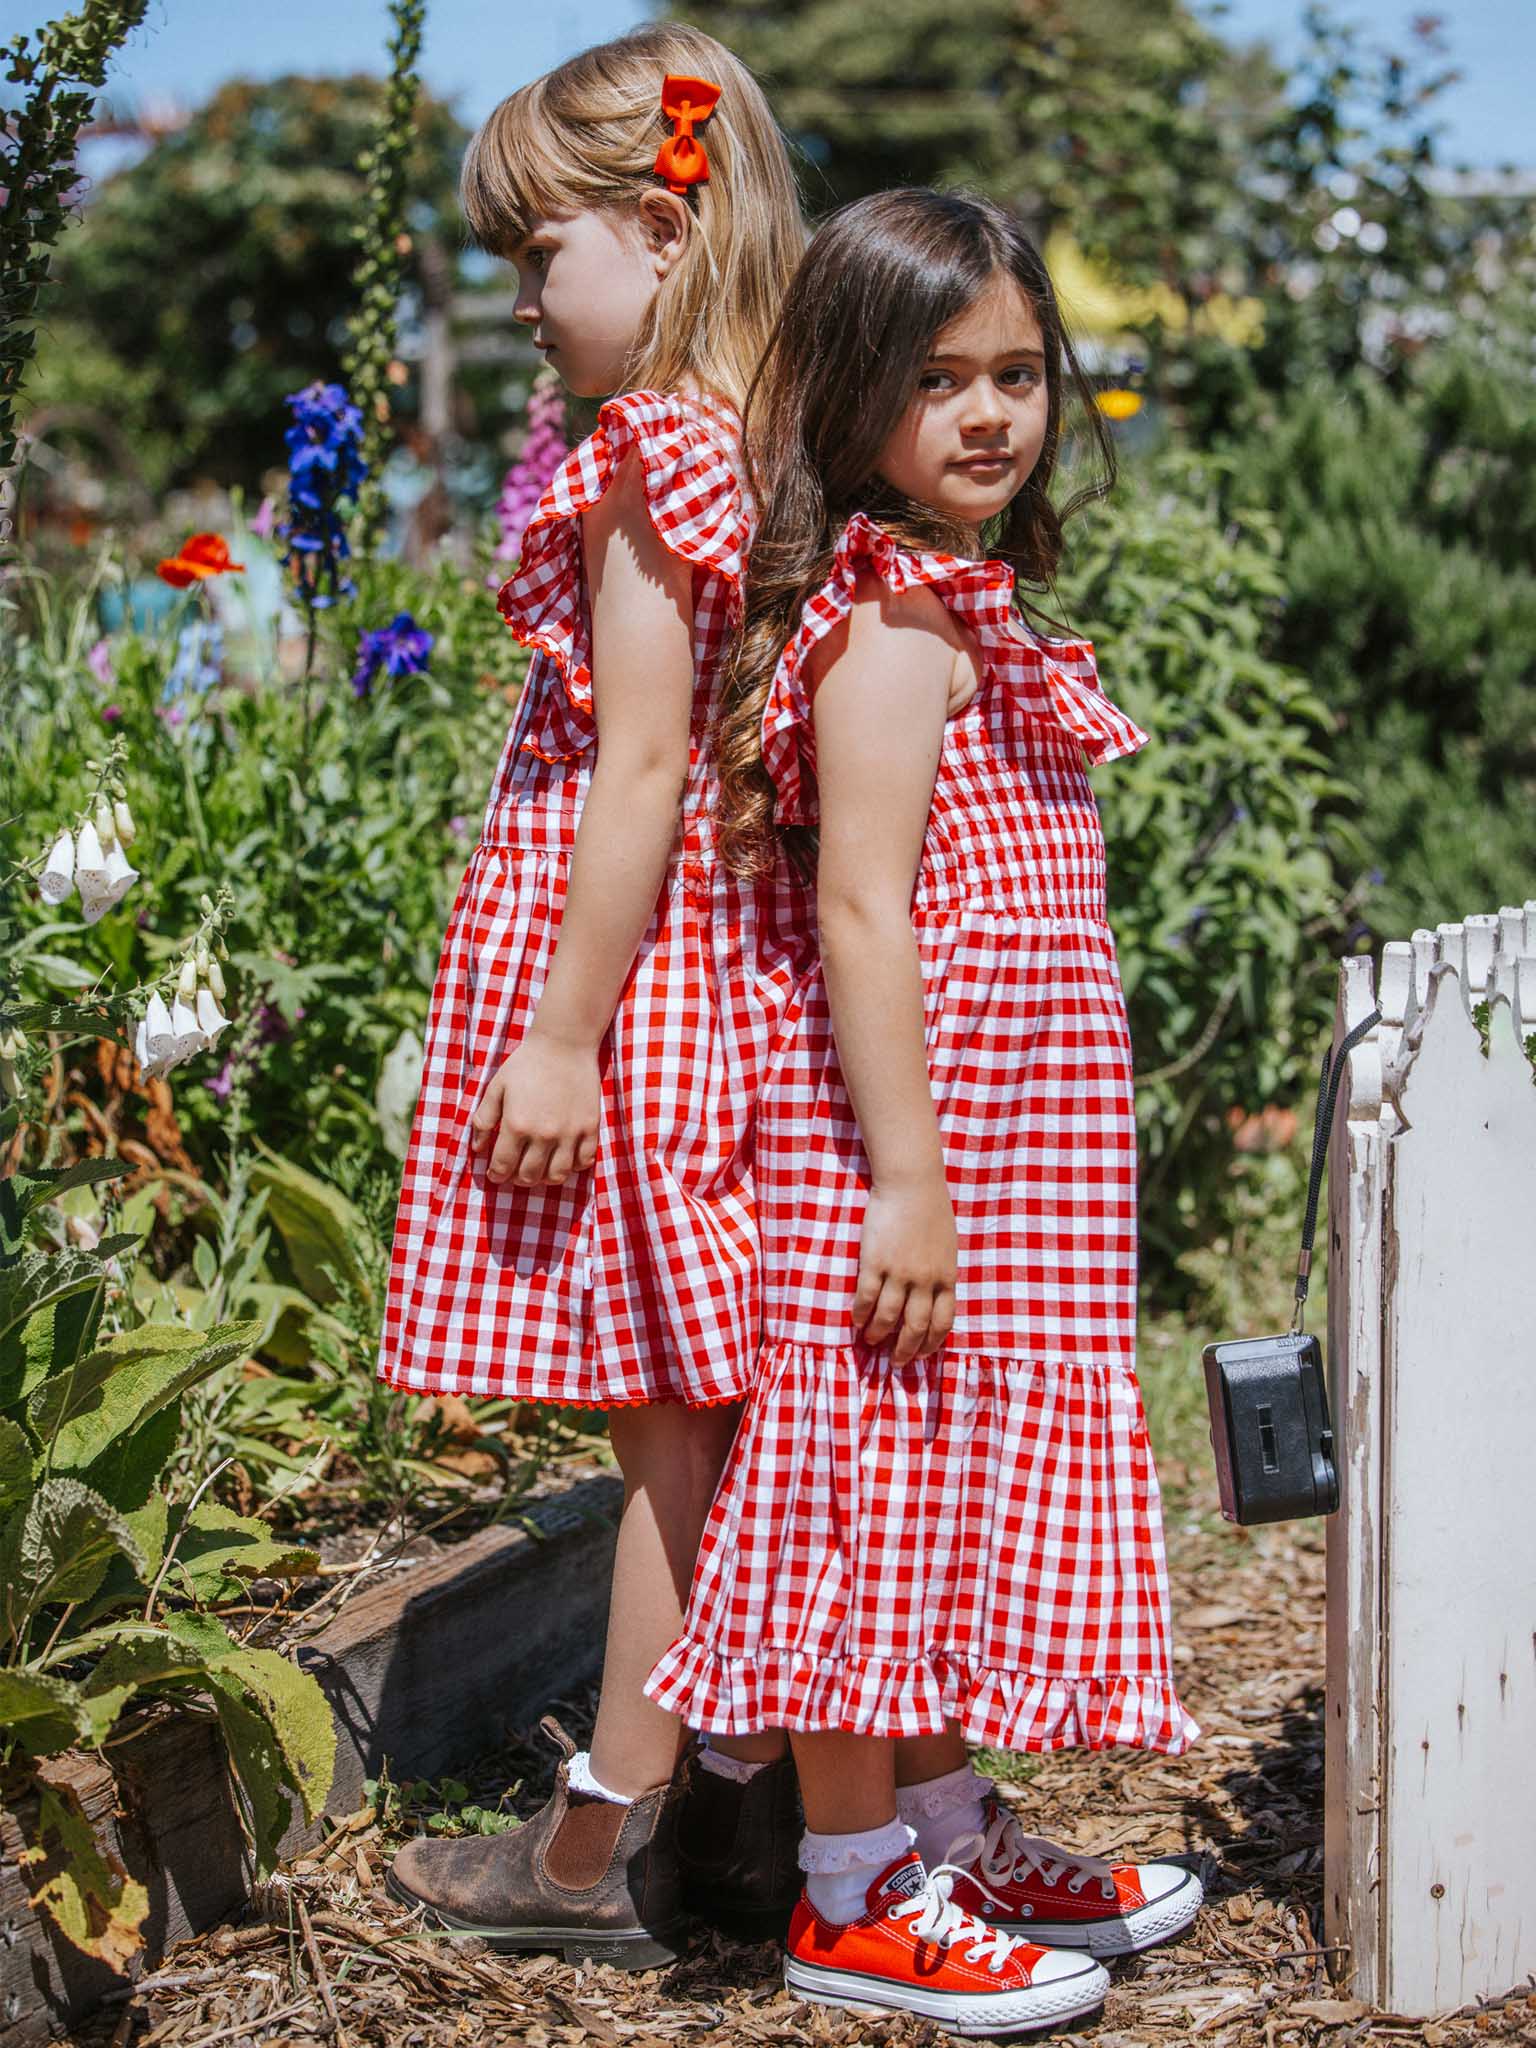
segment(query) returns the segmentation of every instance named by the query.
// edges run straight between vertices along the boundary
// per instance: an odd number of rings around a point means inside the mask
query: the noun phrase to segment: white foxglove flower
[[[226,995],[226,984],[218,959],[210,958],[206,971],[206,978],[215,998],[222,1002]]]
[[[197,971],[194,959],[190,957],[183,962],[178,976],[177,993],[182,1001],[189,1005],[194,1002],[197,989]]]
[[[136,1029],[134,1044],[135,1057],[141,1069],[147,1069],[152,1062],[148,1044],[148,1028],[146,1019],[140,1019]]]
[[[128,805],[124,799],[118,798],[113,802],[113,814],[119,841],[125,848],[131,845],[136,837],[136,827]]]
[[[95,826],[88,820],[79,830],[76,853],[75,878],[83,897],[104,894],[107,883],[105,855]]]
[[[98,836],[104,851],[109,850],[116,841],[117,836],[114,815],[109,804],[104,797],[98,804],[95,817],[95,823]]]
[[[216,1049],[219,1036],[228,1025],[229,1021],[222,1013],[214,996],[208,987],[198,990],[196,1001],[196,1016],[198,1024],[205,1035],[205,1041],[209,1049]]]
[[[61,832],[53,846],[39,882],[39,887],[43,900],[52,904],[63,903],[73,891],[75,854],[74,839],[68,830]]]
[[[171,1058],[175,1051],[176,1034],[173,1027],[171,1015],[158,991],[151,993],[146,1014],[146,1043],[151,1062],[159,1062]]]
[[[86,925],[95,925],[113,906],[115,899],[109,890],[88,893],[82,892],[82,915]]]
[[[139,871],[132,866],[120,842],[114,844],[107,855],[106,869],[108,880],[108,886],[106,892],[108,907],[113,907],[121,901],[133,884],[139,877]]]
[[[171,1023],[174,1036],[174,1061],[179,1061],[200,1050],[207,1041],[193,1009],[178,994],[171,1007]]]

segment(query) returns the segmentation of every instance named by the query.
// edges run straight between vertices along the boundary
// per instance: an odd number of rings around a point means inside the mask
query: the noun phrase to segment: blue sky
[[[232,75],[267,76],[290,70],[341,71],[379,68],[387,18],[384,0],[267,0],[253,7],[228,0],[151,0],[148,18],[114,68],[111,85],[133,101],[169,98],[192,104]],[[1479,165],[1511,161],[1530,167],[1536,155],[1531,109],[1536,100],[1536,4],[1531,0],[1451,0],[1440,10],[1388,0],[1354,0],[1339,10],[1401,46],[1414,16],[1437,10],[1447,25],[1452,57],[1466,76],[1443,100],[1445,159]],[[478,120],[500,96],[576,50],[645,18],[644,0],[500,0],[428,0],[424,69],[431,87],[455,101],[464,120]],[[1282,56],[1294,48],[1304,0],[1232,0],[1222,26],[1234,39],[1268,38]],[[65,0],[7,0],[5,29],[31,28],[60,11]],[[701,6],[696,18],[707,27],[709,10]]]

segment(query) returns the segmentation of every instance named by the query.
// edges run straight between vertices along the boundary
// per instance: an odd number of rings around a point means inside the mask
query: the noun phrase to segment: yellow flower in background
[[[1170,335],[1182,336],[1190,331],[1213,335],[1235,349],[1252,347],[1263,337],[1264,302],[1252,297],[1237,299],[1220,292],[1195,307],[1162,279],[1142,286],[1122,284],[1084,252],[1074,238],[1059,229],[1048,238],[1044,254],[1065,317],[1072,331],[1110,341],[1157,323]]]
[[[1121,386],[1098,391],[1095,396],[1097,407],[1104,416],[1112,421],[1123,421],[1134,417],[1143,408],[1143,397],[1137,392]]]
[[[1232,348],[1252,348],[1263,338],[1265,309],[1262,301],[1251,296],[1235,300],[1225,293],[1216,293],[1198,310],[1194,322],[1197,331],[1211,334]]]

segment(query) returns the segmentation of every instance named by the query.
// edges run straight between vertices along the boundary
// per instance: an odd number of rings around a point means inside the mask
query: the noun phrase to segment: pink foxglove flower
[[[520,553],[523,537],[544,490],[570,452],[565,432],[565,402],[557,375],[545,369],[536,377],[525,412],[525,434],[522,451],[505,476],[497,511],[501,534],[492,559],[498,562],[513,562]],[[488,578],[490,588],[498,588],[501,579],[494,574]]]

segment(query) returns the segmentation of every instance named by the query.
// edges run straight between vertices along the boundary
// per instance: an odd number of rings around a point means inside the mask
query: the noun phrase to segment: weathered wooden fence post
[[[1350,1991],[1367,2002],[1418,2017],[1509,1990],[1536,1968],[1536,1084],[1536,901],[1386,946],[1378,980],[1368,959],[1343,962],[1336,1037],[1379,1007],[1382,1023],[1353,1051],[1333,1134],[1330,1205],[1329,1316],[1333,1406],[1341,1443],[1341,1507],[1328,1532],[1326,1925]]]

